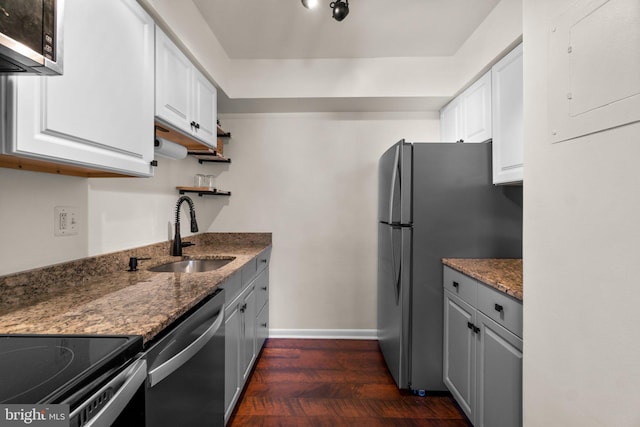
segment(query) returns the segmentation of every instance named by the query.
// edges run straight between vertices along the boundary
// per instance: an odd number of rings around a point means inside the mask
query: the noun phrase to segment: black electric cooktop
[[[126,362],[142,351],[142,336],[70,335],[0,335],[0,403],[34,404],[59,403],[87,384],[98,383],[109,377]]]

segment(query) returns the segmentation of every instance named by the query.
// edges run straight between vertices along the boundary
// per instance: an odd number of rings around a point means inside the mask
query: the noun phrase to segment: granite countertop
[[[195,242],[196,246],[184,248],[182,257],[169,257],[169,242],[76,261],[0,277],[0,333],[81,334],[141,335],[146,343],[207,296],[214,292],[222,282],[271,245],[271,233],[206,233],[188,237],[183,240]],[[231,262],[214,271],[198,273],[157,273],[146,271],[149,267],[186,258],[199,259],[236,257]],[[138,271],[127,272],[129,256],[152,258],[138,261]]]
[[[442,260],[443,264],[448,266],[480,281],[521,301],[523,300],[523,274],[522,259],[458,259],[448,258]]]

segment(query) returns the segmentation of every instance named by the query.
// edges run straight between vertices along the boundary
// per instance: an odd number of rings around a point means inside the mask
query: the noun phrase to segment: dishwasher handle
[[[218,331],[224,320],[225,314],[224,306],[222,306],[216,320],[213,323],[206,331],[190,344],[170,359],[153,369],[149,371],[147,379],[149,387],[153,387],[182,366],[200,351]]]
[[[101,388],[82,404],[77,407],[70,415],[71,420],[78,416],[83,420],[88,420],[85,424],[79,423],[85,427],[106,427],[111,426],[139,389],[143,385],[146,378],[147,362],[143,359],[138,359],[129,367],[121,372]],[[109,400],[93,418],[88,419],[96,405],[96,401],[102,401],[102,396],[110,394],[110,390],[117,390]]]

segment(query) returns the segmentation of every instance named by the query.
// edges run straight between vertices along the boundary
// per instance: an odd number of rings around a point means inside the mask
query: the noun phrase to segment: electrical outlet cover
[[[54,208],[54,236],[64,236],[77,235],[79,234],[78,209],[77,207],[65,206],[58,206]]]

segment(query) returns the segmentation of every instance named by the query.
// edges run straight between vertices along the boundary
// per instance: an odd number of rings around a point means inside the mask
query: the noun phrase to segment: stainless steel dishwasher
[[[148,368],[146,399],[146,426],[151,427],[204,426],[224,426],[224,368],[225,352],[224,315],[224,290],[220,289],[189,312],[157,340],[152,343],[146,354]]]

